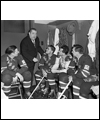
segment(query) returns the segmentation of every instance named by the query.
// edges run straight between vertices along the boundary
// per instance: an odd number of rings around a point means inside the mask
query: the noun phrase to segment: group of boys
[[[46,51],[41,58],[39,62],[39,63],[38,69],[35,74],[36,82],[37,86],[43,77],[45,77],[44,78],[41,84],[38,89],[40,89],[42,92],[44,97],[45,95],[49,98],[58,98],[66,87],[66,86],[69,82],[71,79],[71,85],[73,89],[72,94],[73,95],[73,99],[89,99],[89,95],[93,87],[93,86],[97,86],[99,85],[98,72],[95,67],[94,69],[93,67],[92,60],[90,56],[83,53],[83,51],[84,51],[82,46],[77,44],[72,47],[71,52],[69,52],[69,47],[65,45],[61,46],[57,54],[55,54],[55,48],[53,45],[49,45],[46,50]],[[16,46],[11,46],[6,49],[5,53],[6,54],[1,57],[1,73],[2,81],[4,84],[3,89],[5,94],[8,96],[10,91],[11,91],[11,84],[16,81],[19,80],[19,81],[23,82],[23,86],[25,91],[26,98],[28,98],[31,94],[30,90],[31,82],[31,73],[28,71],[28,67],[22,56],[20,54]],[[67,88],[64,93],[62,97],[62,99],[68,99],[68,93],[69,88]],[[95,94],[98,96],[99,92],[98,94]],[[19,68],[18,66],[19,64]]]
[[[73,99],[89,99],[89,95],[91,92],[93,87],[98,86],[99,84],[98,74],[97,69],[93,67],[93,63],[91,58],[90,56],[83,53],[84,50],[82,46],[77,44],[73,46],[70,54],[68,46],[65,45],[61,46],[57,54],[54,53],[55,49],[54,46],[50,45],[48,47],[46,50],[45,54],[42,57],[39,63],[39,67],[38,71],[36,71],[35,75],[37,83],[38,84],[43,77],[45,77],[44,81],[42,83],[44,87],[40,87],[44,97],[45,95],[49,98],[59,98],[59,97],[64,90],[65,90],[64,94],[62,95],[62,99],[67,99],[69,98],[68,94],[69,90],[69,88],[66,89],[66,87],[70,80],[72,81],[71,83],[72,89],[73,87],[72,93]],[[99,93],[96,93],[97,97]]]

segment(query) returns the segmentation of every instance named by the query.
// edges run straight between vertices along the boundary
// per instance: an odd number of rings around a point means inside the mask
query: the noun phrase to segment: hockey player
[[[69,55],[69,50],[68,46],[64,45],[60,48],[59,53],[59,57],[56,62],[56,63],[52,68],[52,72],[54,73],[58,73],[59,75],[59,87],[58,98],[59,96],[63,90],[64,90],[66,86],[69,81],[69,76],[72,76],[74,74],[75,68],[75,62],[72,57],[70,53]],[[68,98],[68,89],[67,89],[64,94],[64,96],[63,94],[64,98]]]
[[[89,98],[89,94],[91,90],[91,87],[94,86],[98,85],[99,82],[98,81],[97,77],[95,77],[96,75],[96,68],[95,70],[92,66],[92,60],[90,56],[89,55],[85,55],[83,52],[83,48],[82,46],[77,44],[78,45],[74,45],[73,48],[72,52],[75,57],[77,57],[78,61],[78,69],[75,73],[75,75],[73,75],[73,91],[74,99],[79,99],[79,98],[83,99],[87,98],[87,99]]]
[[[25,94],[26,98],[30,96],[31,93],[30,92],[31,75],[31,74],[28,70],[28,68],[23,58],[19,52],[17,47],[14,45],[9,46],[5,51],[5,54],[1,56],[1,80],[4,84],[3,88],[1,89],[3,89],[5,94],[6,94],[8,97],[11,90],[11,85],[13,82],[17,82],[17,80],[20,80],[18,81],[23,82],[23,86],[25,90]]]
[[[55,73],[54,75],[51,71],[51,69],[55,63],[57,56],[58,55],[53,54],[55,50],[55,47],[53,45],[49,45],[47,49],[46,48],[46,52],[42,57],[39,63],[39,69],[40,70],[36,71],[35,75],[36,79],[36,83],[38,84],[40,80],[41,80],[43,76],[46,78],[46,88],[44,89],[44,93],[45,95],[48,91],[50,87],[51,90],[49,94],[48,97],[51,98],[54,96],[55,96],[56,83],[55,80]]]

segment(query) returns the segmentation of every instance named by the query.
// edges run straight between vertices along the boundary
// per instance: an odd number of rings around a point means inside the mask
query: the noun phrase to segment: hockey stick
[[[68,90],[68,87],[72,81],[73,80],[69,80],[69,82],[66,86],[64,90],[62,92],[58,98],[59,99],[60,99],[66,90],[67,88]]]
[[[28,99],[32,98],[31,97],[37,89],[42,81],[43,81],[44,77],[42,77],[41,81],[40,81],[31,94]]]

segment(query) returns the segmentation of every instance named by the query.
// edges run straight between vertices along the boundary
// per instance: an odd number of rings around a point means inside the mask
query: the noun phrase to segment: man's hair
[[[69,51],[69,47],[66,45],[64,45],[59,48],[63,49],[63,51],[61,51],[67,55]]]
[[[50,47],[54,54],[55,50],[55,47],[52,45],[48,45],[48,47]]]
[[[8,47],[5,51],[5,53],[9,55],[14,52],[17,47],[14,45],[12,45]]]
[[[28,32],[28,33],[32,31],[33,30],[37,31],[36,28],[30,28]]]
[[[78,44],[75,44],[72,48],[72,49],[75,48],[75,51],[80,53],[81,54],[82,54],[84,50],[82,46]]]

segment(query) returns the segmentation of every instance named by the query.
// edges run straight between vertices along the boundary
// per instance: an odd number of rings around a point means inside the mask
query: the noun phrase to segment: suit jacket
[[[21,41],[20,46],[20,52],[22,55],[25,61],[30,64],[33,64],[33,58],[36,58],[37,56],[38,51],[42,56],[44,52],[40,45],[39,39],[38,36],[35,40],[35,45],[33,44],[29,36],[27,36]]]

